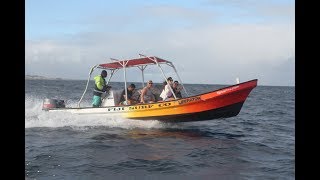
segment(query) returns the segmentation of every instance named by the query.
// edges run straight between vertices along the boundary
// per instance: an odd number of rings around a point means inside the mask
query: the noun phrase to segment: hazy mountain
[[[62,78],[54,78],[42,76],[36,75],[25,75],[25,79],[28,80],[62,80]]]

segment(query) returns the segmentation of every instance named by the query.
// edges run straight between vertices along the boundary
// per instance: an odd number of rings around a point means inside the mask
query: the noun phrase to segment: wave
[[[67,127],[65,126],[74,127],[101,126],[112,127],[116,127],[128,129],[137,128],[165,128],[169,126],[164,123],[154,120],[145,121],[141,120],[136,120],[124,119],[123,117],[115,116],[111,116],[105,117],[98,116],[80,115],[63,112],[50,113],[42,110],[42,106],[43,100],[36,96],[26,95],[25,100],[25,128],[42,127]],[[76,107],[77,102],[68,102],[68,106],[72,107]],[[90,104],[90,102],[84,102],[84,104]]]

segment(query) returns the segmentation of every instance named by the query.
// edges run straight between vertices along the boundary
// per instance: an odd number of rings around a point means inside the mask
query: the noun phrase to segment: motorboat
[[[198,121],[211,120],[219,118],[227,118],[237,116],[240,112],[242,107],[250,93],[257,85],[257,79],[255,79],[243,82],[238,82],[232,85],[197,95],[190,95],[184,85],[175,67],[172,62],[155,56],[148,56],[140,54],[138,58],[126,59],[120,60],[112,58],[110,62],[95,65],[89,70],[89,75],[85,89],[76,107],[66,107],[64,100],[52,99],[45,99],[43,102],[43,110],[50,112],[66,112],[74,114],[85,115],[114,116],[119,116],[126,119],[149,120],[156,120],[170,122],[179,122]],[[111,72],[106,84],[108,84],[115,73],[119,70],[123,70],[124,78],[125,100],[127,100],[127,80],[126,76],[128,68],[137,68],[141,71],[142,77],[142,86],[145,86],[144,71],[148,66],[157,66],[164,79],[168,83],[166,74],[163,69],[164,66],[168,66],[172,68],[176,75],[184,92],[184,96],[181,98],[177,98],[171,87],[174,98],[168,101],[160,101],[144,104],[140,103],[129,105],[119,104],[120,96],[122,90],[111,90],[103,95],[101,107],[87,107],[81,106],[82,99],[87,91],[89,82],[91,79],[92,72],[97,69],[103,69]]]

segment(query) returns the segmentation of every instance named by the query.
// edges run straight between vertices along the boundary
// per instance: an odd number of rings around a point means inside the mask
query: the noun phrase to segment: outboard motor
[[[50,99],[45,99],[44,98],[43,105],[42,109],[45,110],[51,109],[54,108],[65,108],[65,104],[64,100]]]

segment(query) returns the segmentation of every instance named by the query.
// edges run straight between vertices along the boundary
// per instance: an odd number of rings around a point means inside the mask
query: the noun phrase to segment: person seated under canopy
[[[146,86],[141,90],[140,103],[151,103],[156,102],[155,97],[151,90],[151,89],[153,85],[153,83],[150,79],[147,84],[147,86]]]
[[[138,102],[132,98],[132,96],[134,92],[135,89],[135,85],[134,84],[130,84],[128,88],[127,89],[127,102],[126,104],[125,92],[125,88],[122,92],[120,98],[120,105],[130,105],[135,104]]]

